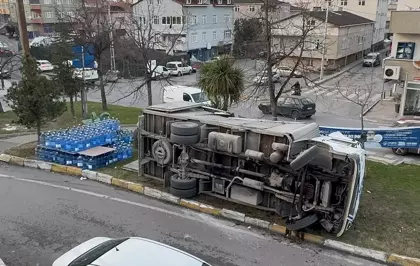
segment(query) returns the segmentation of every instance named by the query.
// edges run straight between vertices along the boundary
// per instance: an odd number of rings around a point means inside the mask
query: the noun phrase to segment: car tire
[[[400,156],[403,156],[408,154],[408,149],[404,148],[392,148],[393,153]]]
[[[155,141],[152,146],[152,155],[154,159],[158,164],[162,165],[166,165],[172,162],[172,146],[170,142],[166,139],[160,139],[156,141]]]
[[[196,196],[197,196],[197,187],[190,189],[184,190],[173,188],[171,185],[170,190],[170,194],[177,197],[182,198],[192,198]]]
[[[294,109],[291,113],[291,118],[296,119],[300,118],[300,114],[299,111],[295,110]]]
[[[199,135],[184,136],[178,135],[172,133],[170,136],[171,143],[172,142],[181,145],[190,145],[197,144],[199,141]]]
[[[170,177],[170,186],[173,188],[180,190],[186,190],[190,189],[197,188],[197,180],[196,178],[180,179],[178,174],[175,174]]]
[[[308,164],[316,157],[319,155],[319,151],[317,146],[313,146],[308,149],[304,151],[300,154],[291,162],[290,163],[290,167],[294,170],[299,170]]]
[[[178,77],[182,76],[182,73],[179,71],[177,74]]]
[[[190,69],[188,73],[190,76],[192,74],[192,70]]]
[[[188,136],[197,135],[199,132],[199,126],[197,123],[189,122],[175,122],[171,124],[171,133],[176,135],[183,136]]]

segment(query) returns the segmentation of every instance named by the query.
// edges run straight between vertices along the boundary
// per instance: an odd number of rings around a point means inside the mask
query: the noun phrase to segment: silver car
[[[251,81],[255,84],[260,84],[258,85],[265,84],[268,82],[268,76],[265,70],[264,72],[257,74],[255,78]],[[275,83],[280,82],[280,75],[274,72],[272,74],[272,81]]]
[[[169,265],[174,266],[210,266],[209,264],[187,253],[175,248],[158,242],[143,238],[135,237],[114,239],[105,237],[95,237],[75,247],[57,259],[52,266],[77,266],[100,265],[125,266],[165,266]]]

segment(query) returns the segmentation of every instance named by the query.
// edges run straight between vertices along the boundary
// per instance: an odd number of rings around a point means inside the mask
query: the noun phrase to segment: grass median
[[[83,119],[81,113],[81,102],[75,102],[75,113],[76,117],[74,119],[71,114],[69,103],[67,103],[67,110],[59,117],[43,126],[42,131],[60,128],[66,128],[70,126],[80,124]],[[115,105],[108,105],[108,112],[111,116],[119,119],[121,124],[136,124],[138,121],[138,117],[141,112],[141,108],[131,107],[127,107]],[[0,134],[20,132],[29,131],[28,129],[20,128],[16,130],[4,130],[7,124],[13,124],[13,121],[17,119],[16,115],[12,111],[8,111],[0,114]],[[97,102],[88,102],[88,106],[89,118],[91,113],[94,112],[99,116],[102,112],[102,104]]]
[[[364,184],[362,199],[357,217],[353,226],[340,238],[335,238],[333,235],[317,231],[312,233],[321,234],[326,237],[363,247],[415,257],[419,257],[420,243],[420,166],[404,165],[393,166],[367,161],[367,173]],[[142,183],[147,186],[167,191],[163,186],[163,183],[149,178],[139,177],[137,173],[121,169],[124,165],[137,159],[137,151],[134,150],[134,157],[98,170],[99,171],[127,181]],[[200,195],[195,200],[221,208],[226,208],[242,212],[250,216],[282,224],[278,216],[272,213],[233,203],[206,195]],[[6,153],[22,157],[34,157],[33,150],[34,144],[26,144],[11,149]]]

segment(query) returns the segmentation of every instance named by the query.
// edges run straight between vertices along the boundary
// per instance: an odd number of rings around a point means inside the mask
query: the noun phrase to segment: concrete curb
[[[317,85],[320,85],[343,74],[348,71],[356,67],[361,65],[363,62],[361,61],[352,66],[343,70],[333,74],[324,79],[320,80],[319,79],[314,81],[313,83]]]
[[[333,240],[327,239],[321,236],[307,233],[301,233],[298,235],[288,230],[284,226],[248,216],[244,213],[224,208],[222,209],[205,204],[192,200],[182,199],[154,188],[147,187],[141,184],[119,179],[115,177],[101,173],[89,170],[76,170],[75,167],[71,167],[35,160],[31,160],[0,153],[0,161],[15,165],[40,169],[53,172],[75,176],[81,176],[103,183],[127,190],[156,199],[200,212],[210,214],[217,217],[221,217],[268,230],[286,237],[297,237],[304,241],[361,257],[386,263],[392,263],[393,265],[410,266],[420,266],[420,259],[364,248]],[[0,259],[0,266],[2,265]]]
[[[363,112],[363,116],[364,116],[368,113],[380,102],[381,102],[382,99],[380,99],[375,102]]]

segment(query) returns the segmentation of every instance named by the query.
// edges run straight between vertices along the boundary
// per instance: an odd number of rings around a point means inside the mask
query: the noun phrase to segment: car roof
[[[113,265],[136,266],[140,265],[145,266],[164,266],[168,265],[175,266],[200,266],[207,265],[205,262],[194,256],[171,246],[148,239],[137,237],[131,237],[106,253],[93,262],[91,265]]]
[[[200,88],[196,87],[192,87],[180,85],[171,85],[173,86],[168,86],[164,87],[164,90],[167,91],[179,91],[188,93],[192,94],[196,93],[200,93],[202,90]]]
[[[37,60],[37,62],[44,63],[51,63],[47,60]]]
[[[180,61],[169,61],[171,62],[167,62],[167,64],[178,64],[178,63],[182,64],[182,62]]]

